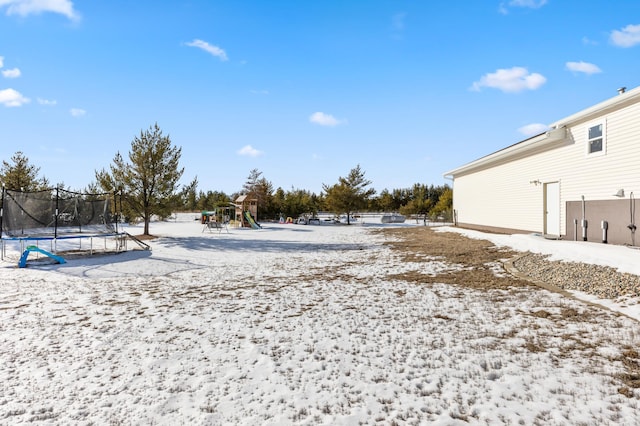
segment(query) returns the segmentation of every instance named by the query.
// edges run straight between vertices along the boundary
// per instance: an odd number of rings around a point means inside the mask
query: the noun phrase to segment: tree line
[[[202,211],[230,205],[239,195],[246,195],[257,200],[260,220],[277,220],[281,217],[297,218],[302,215],[315,215],[319,212],[331,212],[338,215],[346,213],[348,222],[355,212],[393,212],[420,217],[425,220],[441,217],[450,220],[452,205],[452,190],[446,185],[435,186],[417,183],[410,188],[383,190],[377,195],[359,164],[344,177],[339,177],[335,184],[324,184],[320,194],[297,188],[286,190],[280,187],[274,188],[258,169],[252,169],[239,192],[228,194],[221,191],[200,189],[197,176],[187,185],[178,185],[185,168],[180,166],[181,148],[173,145],[169,136],[164,134],[157,123],[133,138],[127,157],[117,152],[108,168],[95,171],[96,181],[75,192],[90,193],[110,192],[120,204],[119,209],[128,220],[140,220],[144,222],[144,234],[149,235],[149,226],[152,216],[165,218],[175,211]],[[40,176],[40,168],[31,164],[23,152],[17,151],[9,161],[3,160],[0,170],[0,181],[5,188],[13,190],[34,191],[50,189],[51,185],[47,178]],[[57,188],[67,189],[63,183],[58,183]]]

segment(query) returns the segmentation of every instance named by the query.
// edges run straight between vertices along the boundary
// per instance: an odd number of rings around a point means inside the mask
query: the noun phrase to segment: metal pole
[[[631,192],[630,195],[630,223],[628,226],[631,232],[631,236],[632,246],[635,246],[635,232],[637,228],[636,229],[635,220],[635,201],[633,192]]]
[[[2,186],[2,196],[0,200],[0,240],[2,239],[2,235],[3,227],[2,229],[3,221],[3,213],[5,194],[5,185],[3,181]]]
[[[0,260],[4,260],[5,254],[5,243],[2,239],[2,230],[3,216],[3,212],[5,193],[5,185],[3,181],[2,186],[2,192],[0,200],[0,243],[1,247],[0,256]]]
[[[117,235],[118,231],[118,223],[117,204],[117,191],[114,191],[114,209],[115,227],[115,232]]]
[[[586,219],[585,204],[585,198],[586,197],[582,196],[582,235],[583,241],[587,241],[587,231],[588,223]]]
[[[57,239],[57,231],[58,219],[59,199],[59,189],[60,188],[56,187],[56,197],[55,208],[54,227],[54,239]]]

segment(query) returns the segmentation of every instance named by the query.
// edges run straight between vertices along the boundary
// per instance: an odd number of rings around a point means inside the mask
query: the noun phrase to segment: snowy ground
[[[58,424],[470,424],[640,424],[639,392],[624,386],[625,362],[636,362],[640,331],[638,321],[542,290],[524,288],[486,292],[441,284],[421,286],[388,278],[392,274],[413,269],[436,274],[453,267],[440,262],[400,263],[397,254],[381,244],[385,235],[369,232],[373,225],[338,226],[268,225],[262,230],[238,229],[210,233],[189,214],[174,222],[152,224],[151,233],[162,237],[149,242],[153,250],[69,260],[65,265],[30,264],[25,270],[16,268],[15,261],[0,263],[0,425],[39,421]],[[496,244],[552,254],[558,258],[609,259],[606,264],[639,274],[640,252],[628,248],[549,241],[532,236],[492,236]]]
[[[555,261],[580,262],[612,267],[619,272],[640,275],[640,248],[617,245],[609,245],[600,243],[569,241],[558,241],[548,240],[536,235],[515,234],[511,235],[487,233],[448,227],[436,228],[443,231],[450,231],[457,232],[467,237],[488,240],[500,247],[509,247],[517,251],[549,255],[548,260]],[[600,299],[592,295],[576,291],[568,291],[577,298],[599,304],[617,312],[627,315],[640,321],[640,298],[625,296],[617,300]]]

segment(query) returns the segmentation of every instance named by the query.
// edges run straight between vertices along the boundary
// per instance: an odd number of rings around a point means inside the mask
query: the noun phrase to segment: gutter
[[[603,114],[612,110],[619,109],[635,103],[640,102],[640,87],[638,87],[629,91],[622,92],[617,96],[609,99],[551,124],[550,127],[566,127],[581,121],[586,121]]]
[[[493,153],[448,172],[443,175],[445,178],[452,179],[457,175],[467,173],[477,169],[486,167],[508,159],[518,155],[522,155],[535,150],[539,150],[557,142],[564,140],[566,137],[566,127],[556,127],[518,143]]]
[[[622,108],[635,103],[640,102],[640,87],[627,91],[620,91],[619,95],[555,122],[550,125],[550,130],[495,152],[479,159],[473,161],[443,174],[443,178],[452,179],[457,175],[468,173],[474,170],[495,164],[500,161],[504,161],[517,155],[521,155],[530,152],[534,150],[543,148],[555,142],[562,140],[566,137],[566,128],[579,122],[589,120],[597,116],[600,116],[610,111]]]

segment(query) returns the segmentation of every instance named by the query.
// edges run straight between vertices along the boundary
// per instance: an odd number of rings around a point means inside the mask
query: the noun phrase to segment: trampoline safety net
[[[114,229],[110,207],[110,194],[83,194],[59,189],[55,189],[33,192],[23,192],[4,189],[2,196],[2,207],[0,211],[0,235],[4,234],[16,238],[45,237],[58,237],[64,235],[91,234],[100,234],[113,233]]]

